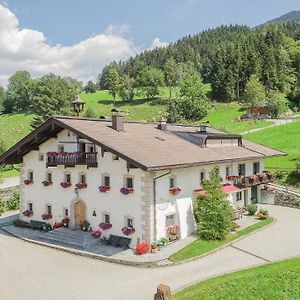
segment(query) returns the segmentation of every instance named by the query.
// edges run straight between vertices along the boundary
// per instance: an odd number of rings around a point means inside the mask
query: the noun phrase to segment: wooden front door
[[[78,201],[75,205],[75,219],[76,227],[79,228],[80,226],[80,222],[85,221],[86,219],[86,209],[84,203],[80,201]]]

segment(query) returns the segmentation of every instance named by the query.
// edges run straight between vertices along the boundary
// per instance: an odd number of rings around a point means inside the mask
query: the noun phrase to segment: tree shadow
[[[166,100],[165,99],[157,98],[149,98],[151,99],[145,98],[138,98],[140,99],[129,100],[131,101],[127,101],[115,100],[117,101],[109,100],[100,100],[99,99],[98,104],[105,105],[109,106],[112,105],[115,107],[119,107],[127,105],[128,106],[137,106],[147,104],[155,106],[157,105],[161,105],[165,104]]]

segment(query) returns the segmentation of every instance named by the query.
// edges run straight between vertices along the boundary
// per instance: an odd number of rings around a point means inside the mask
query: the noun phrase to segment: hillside
[[[298,11],[292,11],[281,16],[272,20],[268,21],[267,24],[278,23],[298,22],[300,22],[300,10]]]

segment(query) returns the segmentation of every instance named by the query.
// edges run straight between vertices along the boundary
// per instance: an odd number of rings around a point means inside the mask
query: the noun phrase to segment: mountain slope
[[[292,11],[281,16],[272,20],[268,21],[267,24],[274,23],[279,23],[296,22],[300,22],[300,10],[298,11]]]

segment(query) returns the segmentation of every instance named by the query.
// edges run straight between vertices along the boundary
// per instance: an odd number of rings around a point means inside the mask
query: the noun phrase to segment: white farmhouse
[[[284,154],[275,150],[245,140],[239,135],[227,134],[205,126],[197,127],[166,124],[163,120],[159,123],[124,122],[122,116],[115,112],[111,121],[106,120],[65,117],[53,117],[23,139],[0,157],[0,164],[19,163],[21,168],[20,183],[20,218],[25,221],[35,220],[43,222],[42,215],[46,214],[52,217],[46,221],[53,224],[68,216],[70,220],[70,226],[75,228],[80,226],[80,222],[87,220],[93,230],[99,229],[99,223],[112,224],[106,233],[124,237],[124,231],[132,239],[131,248],[139,241],[154,242],[166,236],[166,228],[173,225],[178,225],[180,238],[184,238],[194,230],[194,222],[192,202],[193,198],[204,193],[201,186],[201,181],[206,178],[213,167],[218,166],[228,200],[235,206],[243,206],[251,202],[260,202],[263,184],[271,181],[271,175],[264,171],[264,158]],[[23,215],[24,210],[30,212],[27,216]]]

